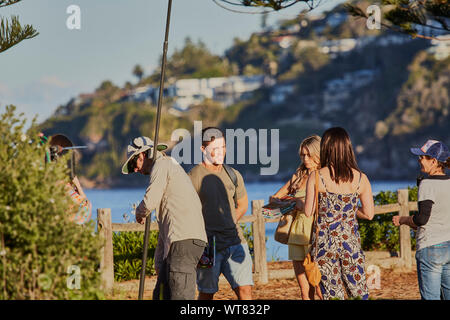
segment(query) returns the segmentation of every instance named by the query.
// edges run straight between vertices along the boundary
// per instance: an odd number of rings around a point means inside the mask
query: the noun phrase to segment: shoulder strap
[[[358,184],[357,188],[356,193],[359,193],[360,186],[362,174],[361,170],[360,173],[359,171],[360,175]]]
[[[318,235],[319,233],[318,219],[319,211],[318,185],[319,181],[319,173],[317,169],[315,172],[315,201],[314,220],[313,227],[315,230],[315,252],[317,256]],[[315,258],[316,257],[312,258],[315,259]]]
[[[296,176],[294,180],[293,177],[289,180],[290,183],[288,187],[288,193],[294,195],[296,192],[297,191],[295,187],[296,187],[303,177],[299,166],[294,174]]]
[[[235,187],[235,189],[234,196],[233,196],[235,204],[235,208],[237,208],[237,194],[236,190],[238,185],[237,178],[236,174],[235,173],[231,167],[224,163],[223,162],[223,167],[228,175],[230,179],[233,183]]]
[[[317,175],[321,177],[320,178],[324,186],[326,192],[328,192],[327,189],[325,182],[322,176],[319,171],[318,169],[316,172],[316,179],[317,189],[318,187],[318,179]]]
[[[315,203],[313,215],[313,224],[311,230],[310,243],[312,243],[312,236],[314,231],[316,234],[316,242],[317,244],[318,227],[317,222],[318,224],[318,218],[319,206],[318,201],[319,203],[318,195],[318,191],[319,175],[318,170],[317,170],[312,173],[315,175],[314,198],[314,203]]]
[[[314,218],[317,223],[319,208],[319,206],[318,201],[319,203],[318,194],[318,187],[319,179],[318,181],[319,170],[315,171],[315,210],[314,212],[315,218]]]

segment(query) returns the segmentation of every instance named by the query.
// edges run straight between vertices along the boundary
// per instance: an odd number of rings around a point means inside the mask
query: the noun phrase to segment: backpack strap
[[[236,190],[238,185],[237,178],[236,174],[235,173],[231,167],[224,163],[223,162],[223,167],[231,180],[233,183],[235,187],[235,189],[234,196],[233,196],[235,204],[235,208],[237,208],[237,194]]]

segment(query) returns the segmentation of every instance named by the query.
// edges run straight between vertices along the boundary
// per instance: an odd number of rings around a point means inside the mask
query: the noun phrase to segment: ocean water
[[[145,187],[142,188],[118,189],[101,190],[97,189],[84,189],[86,194],[93,206],[92,219],[96,220],[97,212],[97,208],[110,208],[112,216],[112,223],[135,222],[132,212],[132,205],[137,204],[141,201],[145,193]],[[267,261],[288,260],[288,247],[275,241],[273,237],[277,223],[266,223],[267,251]],[[252,183],[246,184],[249,201],[263,199],[267,203],[269,197],[277,191],[285,182]],[[416,181],[372,181],[371,184],[374,195],[381,191],[394,191],[415,186]],[[249,208],[246,214],[251,214],[251,205],[249,202]]]

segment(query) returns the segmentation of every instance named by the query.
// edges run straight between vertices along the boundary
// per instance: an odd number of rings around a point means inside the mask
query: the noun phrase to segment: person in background
[[[288,249],[289,259],[292,260],[295,275],[300,288],[301,294],[303,300],[313,300],[315,295],[314,288],[310,286],[305,274],[303,262],[309,250],[310,237],[313,220],[313,216],[307,217],[303,210],[297,210],[295,218],[292,224],[289,236],[288,245]],[[302,141],[300,145],[299,152],[301,163],[289,181],[276,192],[269,200],[271,202],[276,201],[283,197],[288,195],[304,201],[306,193],[306,183],[309,175],[320,167],[320,144],[321,138],[317,135],[311,135]]]
[[[207,242],[201,204],[198,196],[194,189],[190,180],[183,168],[172,158],[160,152],[167,148],[167,144],[158,144],[156,158],[153,162],[154,143],[150,138],[142,136],[133,139],[127,148],[127,159],[122,168],[122,174],[139,173],[150,177],[149,185],[146,190],[144,198],[136,208],[136,222],[143,224],[152,211],[156,209],[156,217],[159,228],[158,242],[155,252],[155,266],[158,276],[156,285],[153,294],[153,300],[165,299],[178,300],[195,300],[196,286],[196,268]]]
[[[245,214],[248,208],[248,198],[243,179],[239,172],[224,163],[226,148],[224,134],[217,128],[209,127],[202,130],[202,145],[203,161],[192,169],[189,173],[192,183],[202,202],[202,211],[205,222],[208,239],[214,238],[216,247],[215,264],[210,268],[199,268],[197,272],[198,280],[199,300],[212,300],[218,290],[219,276],[223,274],[240,300],[251,300],[253,283],[252,268],[252,259],[239,222],[240,218]],[[231,174],[235,177],[237,186],[233,181]]]
[[[320,151],[320,168],[317,172],[320,178],[318,184],[318,197],[319,205],[318,220],[315,227],[319,229],[316,237],[316,229],[312,237],[312,257],[317,263],[322,276],[320,284],[320,288],[324,299],[345,299],[346,294],[352,298],[368,299],[369,295],[365,272],[365,257],[362,250],[357,218],[372,220],[374,215],[374,204],[370,182],[365,174],[360,171],[355,158],[351,141],[347,132],[341,126],[327,129],[322,136]],[[306,189],[305,212],[306,216],[313,216],[315,208],[315,174],[311,174],[308,179]],[[358,207],[358,200],[361,200],[362,207]]]
[[[450,169],[450,153],[448,148],[444,143],[434,140],[429,140],[420,148],[410,148],[413,154],[419,156],[418,160],[421,171],[428,176],[418,180],[418,214],[406,217],[394,216],[392,220],[395,226],[407,225],[417,230],[416,235],[416,253],[417,271],[420,294],[423,300],[450,300],[450,177],[445,173],[445,169]]]
[[[69,161],[71,173],[70,181],[66,183],[65,188],[67,193],[73,201],[73,206],[78,207],[76,214],[69,219],[77,224],[81,225],[90,220],[92,213],[92,205],[85,194],[78,177],[74,174],[75,158],[73,155]],[[52,135],[49,143],[50,147],[50,159],[47,161],[54,161],[68,153],[69,151],[63,148],[73,147],[73,144],[71,140],[62,134]],[[75,152],[73,149],[70,152]]]

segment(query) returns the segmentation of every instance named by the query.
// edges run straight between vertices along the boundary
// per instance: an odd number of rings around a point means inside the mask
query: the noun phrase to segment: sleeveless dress
[[[319,175],[325,188],[326,192],[319,192],[319,206],[318,225],[319,231],[317,239],[314,231],[313,236],[312,255],[318,264],[322,277],[320,285],[324,299],[345,299],[345,293],[352,298],[368,299],[368,288],[366,283],[365,266],[365,257],[361,248],[360,237],[356,215],[358,204],[359,190],[361,178],[361,173],[356,193],[342,194],[328,192],[323,178],[319,171]]]
[[[289,260],[293,260],[300,261],[304,260],[309,250],[310,246],[310,238],[311,230],[314,218],[313,216],[307,217],[304,212],[305,211],[296,210],[295,220],[293,221],[289,235],[288,244],[288,256]],[[306,194],[306,189],[300,189],[296,191],[294,196],[298,198],[304,198]]]
[[[91,218],[92,210],[92,206],[91,202],[87,199],[82,197],[71,183],[66,183],[65,189],[68,195],[69,195],[73,202],[70,207],[71,209],[75,208],[76,213],[72,216],[69,219],[79,225],[86,223]]]

